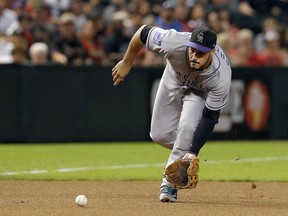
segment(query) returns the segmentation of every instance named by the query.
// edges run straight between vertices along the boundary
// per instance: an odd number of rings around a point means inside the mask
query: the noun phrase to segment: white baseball
[[[76,204],[80,206],[85,206],[87,204],[88,200],[86,196],[84,195],[78,195],[75,200]]]

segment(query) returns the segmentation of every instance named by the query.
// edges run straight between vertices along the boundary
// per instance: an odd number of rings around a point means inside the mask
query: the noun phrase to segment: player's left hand
[[[198,157],[195,155],[190,153],[186,153],[182,159],[195,159]]]
[[[114,86],[116,86],[120,83],[124,81],[125,78],[128,74],[131,68],[131,65],[130,65],[126,63],[122,60],[121,61],[120,60],[112,70],[112,74],[113,82]]]
[[[183,158],[173,162],[173,163],[168,166],[165,170],[164,176],[171,186],[178,189],[189,189],[197,187],[198,179],[199,162],[198,158],[189,158],[183,159]],[[187,157],[189,156],[188,154]]]

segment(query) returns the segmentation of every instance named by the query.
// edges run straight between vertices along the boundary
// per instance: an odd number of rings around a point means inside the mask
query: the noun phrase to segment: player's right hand
[[[122,60],[118,62],[114,68],[112,68],[112,75],[113,81],[113,85],[116,86],[120,83],[123,82],[125,78],[128,74],[131,68],[131,65],[130,65],[126,63]]]

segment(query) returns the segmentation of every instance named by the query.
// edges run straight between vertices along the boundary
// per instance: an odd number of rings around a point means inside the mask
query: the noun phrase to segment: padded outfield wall
[[[111,68],[94,66],[85,67],[61,66],[57,65],[49,66],[22,66],[21,65],[0,65],[0,142],[83,142],[106,141],[143,141],[150,140],[149,133],[151,111],[155,94],[163,68],[133,68],[130,74],[120,86],[114,87],[112,83]],[[212,139],[238,139],[288,139],[288,133],[288,68],[234,68],[230,99],[227,107],[222,111],[219,123],[215,129]]]

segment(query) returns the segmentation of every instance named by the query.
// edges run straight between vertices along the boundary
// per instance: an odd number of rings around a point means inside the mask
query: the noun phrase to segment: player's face
[[[189,59],[191,68],[198,70],[203,70],[209,67],[211,63],[212,59],[212,55],[214,51],[213,49],[212,51],[205,53],[191,47],[189,49]]]

